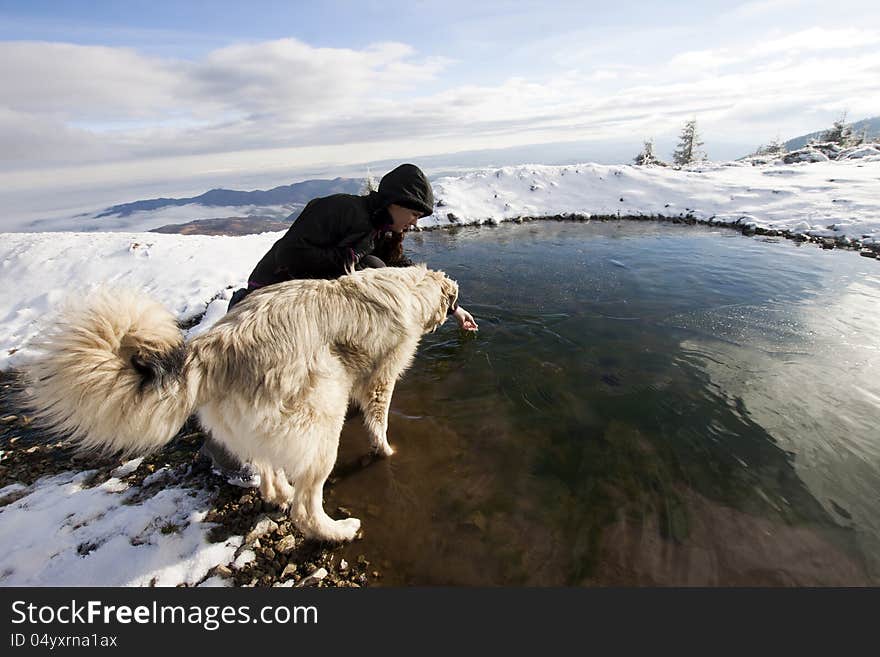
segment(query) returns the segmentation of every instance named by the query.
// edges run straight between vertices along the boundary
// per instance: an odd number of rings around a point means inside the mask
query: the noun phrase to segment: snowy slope
[[[460,177],[440,179],[433,184],[436,198],[444,204],[421,225],[450,224],[449,213],[462,223],[513,219],[517,217],[575,213],[591,215],[651,215],[680,216],[691,214],[699,220],[712,220],[719,223],[751,223],[758,227],[808,234],[825,234],[873,242],[880,241],[880,156],[876,159],[782,165],[754,166],[745,163],[711,164],[683,171],[657,167],[614,166],[590,164],[562,166],[524,166],[480,170]]]

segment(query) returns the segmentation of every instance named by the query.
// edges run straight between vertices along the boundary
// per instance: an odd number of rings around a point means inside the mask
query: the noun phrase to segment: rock
[[[782,159],[785,164],[789,164],[801,162],[814,162],[829,161],[829,156],[822,150],[813,146],[809,146],[791,152],[784,155]]]
[[[214,574],[226,578],[232,578],[233,574],[232,570],[227,566],[222,564],[217,566],[213,569]]]
[[[285,555],[296,549],[296,538],[292,535],[285,536],[275,544],[275,551]]]
[[[305,578],[296,585],[299,587],[316,586],[329,574],[325,568],[321,567]]]
[[[262,516],[247,535],[245,539],[245,543],[251,543],[263,536],[274,531],[278,528],[278,524],[266,516]]]
[[[282,572],[280,576],[281,579],[286,579],[284,578],[295,576],[298,569],[296,564],[289,563],[285,567]]]
[[[345,572],[348,570],[349,566],[348,562],[344,559],[342,559],[339,564],[339,568],[338,568],[340,572]]]
[[[868,249],[864,249],[859,252],[861,256],[872,258],[876,258],[879,256],[873,251]]]
[[[485,531],[487,526],[486,520],[484,515],[480,511],[476,511],[476,512],[470,515],[468,519],[468,522],[479,529],[481,531]]]

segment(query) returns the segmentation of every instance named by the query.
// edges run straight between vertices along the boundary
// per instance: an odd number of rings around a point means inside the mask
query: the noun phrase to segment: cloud
[[[85,179],[94,181],[115,171],[142,169],[154,177],[164,170],[184,174],[211,169],[212,158],[223,168],[281,166],[284,157],[355,162],[390,157],[454,151],[530,143],[675,135],[684,117],[698,116],[710,151],[713,133],[724,137],[733,130],[754,135],[756,144],[778,133],[797,135],[816,107],[829,114],[849,108],[852,117],[875,111],[880,104],[875,81],[880,70],[879,33],[865,29],[815,28],[777,35],[759,43],[726,44],[719,48],[678,52],[640,65],[604,62],[583,72],[572,66],[541,78],[520,75],[478,84],[450,85],[443,76],[458,64],[447,58],[422,56],[410,45],[388,41],[361,48],[317,48],[295,39],[229,44],[191,61],[147,56],[131,49],[38,42],[0,42],[0,84],[5,89],[0,104],[0,168],[11,174],[5,180],[22,183],[46,167],[93,165]]]
[[[69,126],[62,120],[56,117],[18,112],[7,108],[0,107],[0,141],[3,145],[1,163],[4,159],[10,166],[29,161],[38,161],[44,164],[62,163],[70,160],[70,153],[76,153],[86,159],[96,159],[110,155],[109,150],[102,141],[86,131],[78,130]]]
[[[97,46],[83,46],[61,43],[27,42],[0,42],[0,83],[3,89],[2,104],[8,110],[61,117],[68,119],[110,119],[121,115],[128,117],[151,117],[174,111],[179,101],[182,80],[179,69],[170,62],[149,58],[128,49]]]
[[[234,45],[212,52],[192,69],[189,81],[196,96],[208,98],[233,110],[259,114],[283,114],[296,116],[307,122],[323,116],[356,111],[363,100],[410,89],[435,77],[449,61],[437,57],[419,61],[414,59],[415,52],[409,45],[397,43],[375,44],[361,51],[337,48],[314,48],[294,38],[262,43]]]

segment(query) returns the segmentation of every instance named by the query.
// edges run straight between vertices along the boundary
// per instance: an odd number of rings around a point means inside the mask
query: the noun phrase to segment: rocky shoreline
[[[676,216],[639,214],[595,215],[576,213],[563,213],[551,215],[521,216],[499,220],[492,218],[481,221],[463,221],[453,213],[447,213],[449,223],[414,228],[415,231],[456,230],[467,227],[497,226],[503,223],[514,223],[519,224],[536,221],[568,221],[581,223],[619,221],[648,221],[677,224],[729,228],[737,231],[746,236],[760,235],[770,237],[780,237],[798,242],[815,244],[824,249],[836,248],[857,251],[862,256],[880,260],[880,243],[863,242],[843,235],[834,237],[811,235],[807,233],[761,226],[757,225],[745,215],[734,221],[717,220],[714,216],[701,220],[691,213]]]
[[[124,463],[122,459],[78,453],[68,442],[51,438],[34,426],[31,418],[16,407],[14,393],[18,383],[16,373],[0,372],[0,490],[15,483],[28,487],[41,478],[69,471],[91,471],[86,487],[98,486],[113,476],[118,476],[134,494],[125,503],[135,504],[170,486],[210,491],[211,505],[203,522],[214,524],[208,534],[209,541],[219,543],[237,535],[244,537],[232,563],[216,565],[198,584],[213,578],[222,578],[227,585],[262,587],[282,586],[361,587],[380,581],[382,575],[372,567],[367,555],[359,555],[353,563],[346,562],[341,555],[344,547],[307,540],[289,522],[287,514],[274,505],[264,503],[256,489],[243,489],[232,485],[211,472],[210,463],[197,453],[206,436],[191,418],[174,439],[160,451],[143,459],[134,470],[122,476],[111,474]],[[0,510],[27,494],[27,489],[13,487],[0,501]],[[178,532],[181,528],[169,523],[161,528],[162,533]],[[347,510],[340,508],[328,512],[337,517],[347,515]],[[85,555],[89,546],[81,546]],[[332,475],[327,485],[332,486]]]

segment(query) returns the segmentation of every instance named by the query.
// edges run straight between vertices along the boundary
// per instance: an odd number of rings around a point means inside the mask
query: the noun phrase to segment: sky
[[[853,121],[880,113],[880,6],[875,2],[799,2],[792,0],[741,2],[371,2],[79,2],[0,1],[0,199],[7,212],[30,213],[134,200],[148,194],[183,196],[221,185],[241,189],[272,186],[327,173],[360,174],[368,167],[405,160],[445,167],[537,161],[550,164],[580,161],[623,162],[633,158],[646,138],[654,138],[659,156],[669,157],[685,120],[695,117],[711,159],[736,158],[777,137],[785,139],[824,128],[845,111]]]

